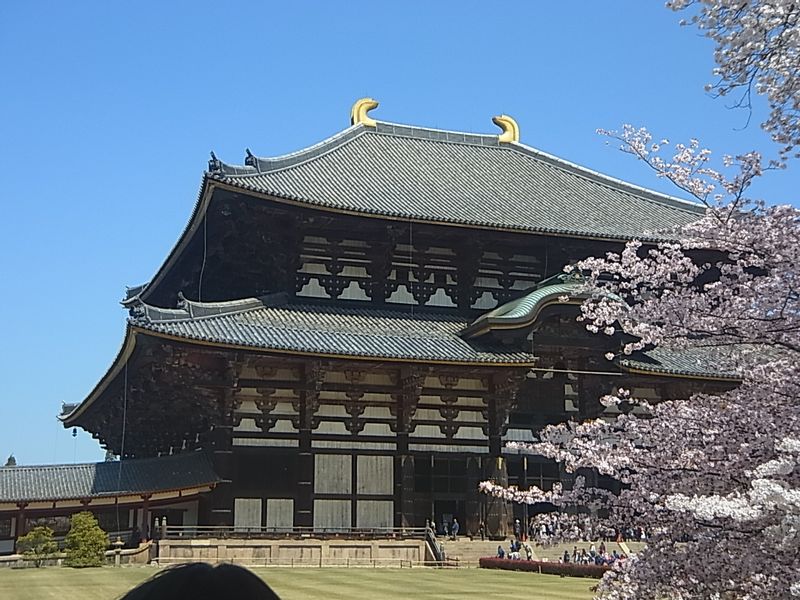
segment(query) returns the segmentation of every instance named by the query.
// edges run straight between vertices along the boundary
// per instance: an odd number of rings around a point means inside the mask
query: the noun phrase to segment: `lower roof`
[[[196,488],[215,484],[221,480],[213,470],[209,456],[201,451],[154,458],[132,459],[95,463],[4,467],[0,468],[0,502],[24,502],[91,499],[91,498],[139,495]]]
[[[188,340],[284,352],[352,357],[446,363],[532,365],[535,359],[533,354],[493,342],[466,340],[459,335],[469,322],[465,319],[409,307],[390,310],[354,307],[330,306],[286,302],[284,294],[270,297],[217,303],[199,303],[184,300],[182,309],[162,309],[143,305],[131,324],[138,329]]]
[[[536,365],[537,356],[520,345],[509,345],[483,337],[464,338],[469,323],[466,319],[409,306],[390,310],[363,307],[290,302],[284,293],[265,297],[213,303],[201,303],[183,299],[179,309],[162,309],[139,302],[133,307],[125,341],[112,366],[82,403],[65,406],[60,418],[67,427],[77,424],[77,419],[119,374],[133,353],[140,335],[221,348],[303,356],[487,367],[526,368]],[[714,361],[703,360],[699,355],[686,356],[682,352],[650,351],[615,361],[623,371],[693,378],[735,380],[735,376],[720,372]]]

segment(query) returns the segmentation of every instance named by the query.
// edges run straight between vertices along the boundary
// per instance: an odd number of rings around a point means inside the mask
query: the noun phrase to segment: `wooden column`
[[[584,420],[598,418],[605,408],[600,401],[601,397],[609,392],[611,388],[611,384],[608,379],[597,375],[588,375],[584,374],[579,376],[578,389],[578,398],[579,420]],[[587,370],[601,370],[602,365],[593,361],[588,363]]]
[[[152,533],[150,530],[150,516],[149,505],[150,495],[145,495],[141,497],[143,501],[142,508],[142,521],[140,525],[140,529],[141,535],[144,541],[148,541],[152,537]]]
[[[234,523],[234,506],[233,483],[235,468],[233,448],[234,413],[242,402],[237,396],[237,361],[228,361],[223,370],[223,380],[225,387],[219,392],[218,407],[218,415],[209,436],[213,468],[221,480],[209,494],[209,521],[211,525],[218,526],[232,527]]]
[[[395,404],[390,408],[397,419],[391,428],[396,432],[396,452],[394,456],[394,527],[400,527],[421,526],[415,517],[413,496],[414,482],[414,459],[409,450],[409,435],[411,422],[424,384],[424,372],[418,368],[412,367],[402,367],[399,372],[398,381],[399,391],[391,396]]]
[[[210,443],[212,454],[212,462],[214,470],[221,479],[209,495],[209,517],[210,525],[232,527],[234,522],[233,507],[234,502],[232,489],[233,485],[234,466],[232,439],[232,425],[227,423],[216,423],[210,434]]]
[[[488,409],[487,413],[489,446],[489,458],[485,464],[484,473],[486,478],[501,486],[508,486],[507,464],[502,454],[502,438],[508,427],[508,417],[514,407],[518,390],[527,373],[526,369],[498,372],[492,375],[487,399]],[[495,538],[505,538],[508,534],[512,514],[507,501],[489,496],[486,501],[486,529],[489,536]]]
[[[310,361],[302,369],[299,396],[299,401],[296,408],[298,413],[297,424],[299,440],[298,465],[294,525],[300,527],[313,527],[314,478],[314,456],[312,448],[312,432],[318,423],[318,419],[314,416],[319,406],[319,394],[326,375],[321,361]]]
[[[25,509],[28,503],[18,503],[17,506],[18,510],[16,518],[15,530],[14,539],[14,546],[16,552],[16,546],[18,538],[26,534],[26,522]]]

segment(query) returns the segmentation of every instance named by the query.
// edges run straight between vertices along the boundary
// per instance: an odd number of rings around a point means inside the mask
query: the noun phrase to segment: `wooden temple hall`
[[[505,451],[505,442],[530,440],[546,424],[601,415],[600,396],[622,385],[647,398],[679,397],[709,386],[730,385],[732,380],[692,355],[653,351],[610,362],[603,355],[620,349],[621,338],[589,334],[576,319],[580,298],[565,299],[580,286],[561,272],[565,264],[622,248],[626,240],[658,241],[656,231],[697,220],[702,207],[613,179],[522,144],[516,122],[506,115],[493,118],[500,134],[451,132],[373,120],[374,100],[362,98],[352,107],[351,126],[315,145],[284,156],[263,159],[247,150],[243,165],[227,164],[212,154],[186,228],[149,283],[130,289],[122,303],[130,313],[120,350],[109,370],[82,402],[63,406],[63,426],[83,428],[122,461],[105,464],[0,468],[0,539],[12,540],[33,523],[85,507],[100,513],[123,506],[126,526],[151,527],[153,515],[169,515],[169,524],[288,528],[417,527],[459,518],[462,532],[475,532],[482,520],[491,534],[504,534],[515,509],[478,494],[478,482],[486,478],[524,486],[570,480],[555,464]]]

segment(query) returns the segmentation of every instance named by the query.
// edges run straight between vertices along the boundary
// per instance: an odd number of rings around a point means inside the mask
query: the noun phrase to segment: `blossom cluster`
[[[557,460],[567,472],[590,470],[620,481],[621,491],[614,495],[582,486],[571,489],[503,489],[489,482],[482,485],[484,492],[519,502],[548,502],[563,510],[585,507],[613,522],[645,523],[652,534],[645,552],[606,575],[597,591],[600,598],[618,600],[673,598],[789,598],[800,590],[800,329],[800,210],[789,206],[769,206],[747,199],[749,183],[764,171],[756,154],[725,160],[732,175],[710,168],[711,155],[694,142],[677,146],[669,158],[662,157],[670,145],[667,139],[655,144],[647,131],[628,127],[613,135],[631,152],[706,204],[706,214],[695,223],[666,235],[671,241],[655,245],[632,241],[620,252],[579,262],[571,269],[584,275],[590,297],[581,307],[581,318],[587,329],[603,336],[621,330],[631,336],[622,354],[656,346],[682,352],[688,361],[700,349],[705,362],[712,356],[719,372],[738,376],[742,384],[717,387],[684,399],[642,404],[645,418],[631,414],[544,427],[535,443],[509,443],[511,449]],[[626,389],[619,389],[603,398],[604,405],[636,401]]]
[[[752,92],[766,96],[771,110],[768,119],[761,125],[782,148],[782,154],[787,157],[800,143],[800,80],[797,69],[800,62],[800,7],[795,0],[671,0],[666,4],[672,10],[688,12],[691,16],[681,24],[696,26],[716,44],[714,57],[717,66],[714,71],[718,81],[706,86],[707,91],[726,97],[733,96],[736,105],[750,109]]]

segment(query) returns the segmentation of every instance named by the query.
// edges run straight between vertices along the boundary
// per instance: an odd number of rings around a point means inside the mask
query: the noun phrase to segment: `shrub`
[[[535,572],[545,574],[556,574],[565,576],[580,577],[602,578],[605,572],[611,569],[610,565],[603,565],[568,563],[503,559],[492,557],[479,558],[479,564],[481,568],[486,568]]]
[[[56,553],[58,549],[57,543],[53,539],[53,530],[45,526],[37,526],[24,536],[19,537],[17,543],[17,547],[25,557],[33,560],[36,567],[40,567],[44,560]]]
[[[104,553],[108,543],[107,534],[99,527],[98,522],[92,513],[85,511],[72,515],[70,529],[65,539],[66,560],[65,565],[75,567],[84,567],[101,566],[104,562]]]

